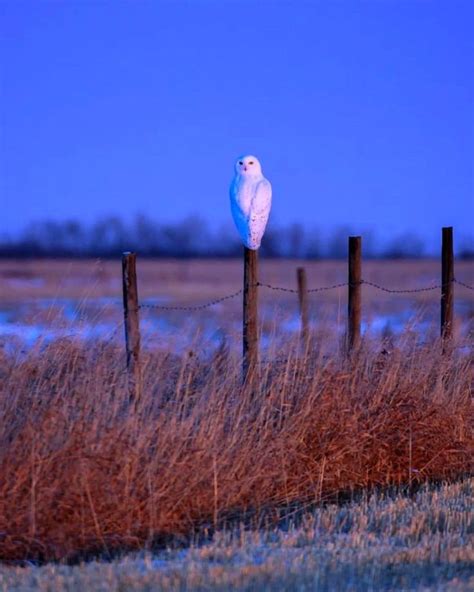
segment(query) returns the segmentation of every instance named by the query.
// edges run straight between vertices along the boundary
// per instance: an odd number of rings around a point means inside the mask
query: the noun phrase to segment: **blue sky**
[[[454,225],[458,236],[472,236],[474,213],[473,165],[474,149],[473,1],[447,1],[238,1],[40,1],[0,1],[1,47],[0,145],[2,232],[15,232],[31,220],[77,218],[90,222],[107,213],[127,217],[139,212],[167,222],[198,212],[212,224],[231,223],[227,193],[235,158],[242,153],[256,153],[274,187],[273,224],[297,221],[324,229],[349,224],[356,233],[372,226],[382,238],[408,230],[417,230],[429,243],[438,241],[441,225]]]

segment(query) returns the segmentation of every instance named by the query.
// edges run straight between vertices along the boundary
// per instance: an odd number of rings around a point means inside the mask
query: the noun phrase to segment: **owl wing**
[[[241,207],[238,198],[239,186],[237,181],[233,180],[230,187],[230,192],[231,212],[236,226],[240,236],[243,242],[247,245],[249,238],[249,234],[248,219]]]
[[[266,227],[271,208],[272,190],[270,182],[265,179],[263,179],[257,184],[251,206],[249,218],[250,240],[249,248],[258,249]]]

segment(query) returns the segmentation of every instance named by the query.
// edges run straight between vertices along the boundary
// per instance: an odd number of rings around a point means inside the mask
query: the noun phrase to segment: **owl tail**
[[[261,244],[261,240],[256,237],[249,236],[245,242],[247,248],[251,250],[257,250],[259,249]]]

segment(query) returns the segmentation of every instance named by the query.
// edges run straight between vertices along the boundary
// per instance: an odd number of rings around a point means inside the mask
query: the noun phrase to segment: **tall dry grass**
[[[473,412],[470,399],[471,371],[468,358],[455,350],[443,357],[439,342],[421,346],[406,339],[385,353],[378,344],[368,344],[351,360],[310,349],[302,355],[297,344],[288,344],[288,362],[262,364],[259,380],[242,388],[239,361],[223,350],[212,355],[144,354],[144,394],[137,407],[129,405],[123,353],[113,347],[88,346],[61,340],[26,354],[4,355],[0,362],[0,558],[4,560],[74,559],[89,554],[112,555],[116,550],[150,548],[174,537],[183,537],[240,519],[256,525],[274,522],[297,505],[304,506],[361,488],[415,483],[429,479],[452,479],[470,472],[473,447]]]

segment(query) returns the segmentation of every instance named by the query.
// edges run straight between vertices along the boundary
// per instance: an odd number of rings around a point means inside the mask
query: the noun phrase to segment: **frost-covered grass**
[[[343,505],[329,505],[305,514],[285,529],[270,529],[251,531],[236,528],[229,532],[218,532],[211,543],[182,550],[170,550],[155,554],[130,555],[111,562],[90,562],[75,566],[49,564],[42,567],[0,567],[0,591],[7,592],[40,590],[46,592],[95,592],[175,590],[252,591],[386,591],[421,590],[466,592],[473,589],[474,583],[472,537],[474,533],[472,509],[474,480],[467,480],[455,484],[424,488],[412,497],[401,494],[394,496],[374,495],[361,501]]]

